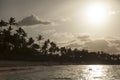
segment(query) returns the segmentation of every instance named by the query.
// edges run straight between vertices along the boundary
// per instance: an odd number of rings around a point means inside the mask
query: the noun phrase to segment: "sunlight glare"
[[[100,77],[106,74],[103,72],[103,66],[102,65],[89,65],[88,68],[90,72],[89,72],[89,77],[91,77],[92,78],[92,80],[94,80],[93,78],[95,77]],[[95,79],[95,80],[97,80]]]
[[[88,21],[90,23],[94,25],[99,24],[103,24],[105,21],[107,17],[107,6],[103,5],[105,4],[99,3],[93,3],[95,4],[88,5],[88,6],[85,13],[86,14],[86,18]]]

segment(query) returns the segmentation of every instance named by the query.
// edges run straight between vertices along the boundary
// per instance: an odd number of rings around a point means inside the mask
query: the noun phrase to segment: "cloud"
[[[71,21],[71,18],[69,17],[65,17],[67,18],[60,18],[62,19],[58,20],[62,22]]]
[[[110,43],[113,45],[118,46],[116,47],[120,48],[120,40],[110,40]]]
[[[86,34],[87,35],[81,34],[77,33],[79,34],[74,33],[76,34],[72,33],[74,34],[70,33],[72,34],[68,33],[56,33],[55,35],[54,33],[54,38],[58,38],[56,39],[57,43],[58,41],[65,44],[64,45],[64,46],[74,48],[82,49],[86,49],[90,51],[103,51],[109,53],[116,53],[116,54],[120,52],[120,47],[119,49],[120,45],[120,40],[110,39],[111,40],[103,39],[92,39],[92,37],[91,36]]]
[[[59,33],[57,32],[52,35],[52,39],[56,40],[57,41],[63,41],[61,42],[65,41],[68,41],[74,39],[74,35],[71,33],[63,32],[65,33]]]
[[[53,34],[52,37],[52,38],[59,39],[66,40],[70,42],[71,41],[77,41],[75,40],[83,41],[87,41],[91,40],[90,36],[87,34],[74,33],[62,32],[64,33],[60,32],[60,33],[57,32]]]
[[[55,33],[57,31],[54,29],[48,29],[50,30],[45,30],[40,33],[47,34],[47,35],[50,34]]]
[[[19,25],[24,26],[28,26],[40,24],[47,25],[52,23],[48,21],[46,21],[40,20],[37,16],[33,15],[26,17],[22,19],[22,20],[18,22]]]
[[[70,17],[56,17],[58,18],[54,19],[55,22],[60,23],[70,21],[73,19]]]
[[[61,32],[57,32],[56,30],[52,29],[50,30],[46,30],[41,33],[43,33],[47,35],[49,35],[49,37],[52,41],[56,42],[59,46],[63,46],[68,47],[73,49],[75,48],[82,49],[86,49],[90,51],[97,51],[95,52],[99,51],[103,51],[107,53],[112,53],[110,54],[115,53],[120,53],[120,42],[119,38],[114,37],[110,37],[109,35],[109,37],[99,38],[95,38],[93,37],[92,39],[92,35],[88,34],[81,33],[77,33]]]
[[[76,38],[82,41],[90,41],[91,40],[89,35],[81,35]]]
[[[53,23],[54,21],[53,25],[56,25],[54,26],[59,25],[64,23],[68,23],[73,20],[72,19],[71,17],[58,17],[55,19],[53,19]]]
[[[83,48],[88,49],[90,51],[102,51],[110,53],[118,53],[119,51],[116,46],[110,46],[109,42],[105,40],[96,40],[92,41],[85,43]]]
[[[77,43],[73,43],[68,45],[65,47],[74,48],[81,48],[83,46]]]
[[[44,31],[42,32],[46,34],[51,34],[49,35],[51,40],[57,42],[58,45],[61,46],[69,47],[74,49],[75,48],[82,49],[86,49],[90,51],[97,51],[95,52],[99,51],[103,51],[107,53],[112,53],[110,54],[115,53],[120,53],[120,47],[119,49],[120,45],[120,40],[115,38],[116,37],[109,37],[100,39],[102,38],[92,38],[92,36],[90,34],[72,33],[65,32],[61,33],[63,32],[58,32],[53,29]]]
[[[62,33],[63,32],[59,33],[61,32],[56,32],[51,35],[51,39],[56,42],[58,42],[58,45],[63,46],[74,48],[81,48],[81,44],[82,45],[86,42],[91,41],[91,39],[89,35],[88,34],[74,33],[70,33],[66,32]]]

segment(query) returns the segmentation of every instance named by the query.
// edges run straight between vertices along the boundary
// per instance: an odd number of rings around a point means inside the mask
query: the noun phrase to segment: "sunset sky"
[[[28,34],[30,36],[35,37],[39,34],[42,34],[46,39],[49,38],[57,43],[58,45],[63,46],[74,48],[85,49],[87,49],[91,51],[96,51],[100,50],[111,53],[120,53],[120,0],[0,0],[0,19],[7,20],[11,17],[15,17],[16,21],[23,27]]]

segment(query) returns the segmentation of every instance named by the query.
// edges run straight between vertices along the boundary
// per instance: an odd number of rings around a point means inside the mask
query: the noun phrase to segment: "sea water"
[[[56,66],[57,65],[53,66],[39,66],[31,67],[33,68],[29,70],[27,69],[28,70],[18,71],[20,70],[16,71],[6,71],[0,72],[0,80],[120,80],[120,66],[118,65],[60,65]]]

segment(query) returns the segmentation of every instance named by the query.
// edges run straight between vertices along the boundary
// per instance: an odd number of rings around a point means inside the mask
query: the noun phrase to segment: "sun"
[[[95,3],[88,5],[88,7],[86,9],[85,14],[87,21],[91,24],[95,25],[102,24],[106,21],[107,17],[107,8],[104,4],[100,3]]]

